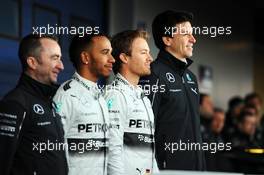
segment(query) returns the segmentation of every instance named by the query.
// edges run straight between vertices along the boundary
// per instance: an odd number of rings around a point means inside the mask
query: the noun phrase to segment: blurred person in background
[[[227,109],[225,124],[223,132],[223,136],[226,141],[230,140],[230,135],[233,135],[236,130],[238,121],[238,118],[244,106],[244,101],[241,97],[237,96],[235,96],[230,99],[228,103],[228,111]]]
[[[256,93],[251,93],[247,95],[246,94],[245,100],[245,104],[248,105],[253,105],[257,110],[257,121],[258,127],[259,127],[263,128],[264,126],[264,120],[263,116],[262,103],[263,103],[262,99],[260,95]]]
[[[225,121],[225,113],[223,109],[217,108],[215,110],[214,108],[214,113],[212,119],[212,121],[210,127],[212,132],[215,137],[214,141],[215,140],[217,142],[223,142],[223,139],[221,135],[222,131],[224,127]]]
[[[212,123],[212,118],[214,114],[214,107],[212,99],[210,95],[201,93],[200,96],[200,118],[201,124],[200,128],[202,133],[209,129],[210,129],[211,121]]]
[[[231,137],[232,147],[234,148],[238,148],[242,149],[247,148],[256,148],[260,147],[259,143],[256,141],[255,136],[256,129],[257,125],[257,116],[252,113],[246,111],[242,111],[238,119],[237,129]]]
[[[259,121],[258,118],[259,119],[257,116],[257,124],[255,135],[255,139],[258,143],[260,145],[264,148],[264,144],[263,131],[264,133],[263,129],[262,124],[261,126],[258,122]],[[259,116],[258,113],[258,111],[256,107],[254,107],[256,106],[252,104],[248,104],[246,105],[245,105],[242,111],[247,112],[253,114],[251,115]]]
[[[210,125],[209,129],[202,135],[203,137],[203,141],[209,144],[213,144],[222,145],[222,147],[225,143],[222,136],[222,132],[224,127],[225,121],[225,112],[223,109],[219,108],[215,108],[214,111]],[[210,171],[226,171],[230,170],[230,162],[223,154],[225,150],[219,150],[214,153],[209,152],[211,151],[206,151],[205,154],[207,170]]]

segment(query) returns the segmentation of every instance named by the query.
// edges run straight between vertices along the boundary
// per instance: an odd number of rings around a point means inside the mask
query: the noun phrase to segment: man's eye
[[[106,55],[110,52],[108,51],[103,51],[102,53]]]

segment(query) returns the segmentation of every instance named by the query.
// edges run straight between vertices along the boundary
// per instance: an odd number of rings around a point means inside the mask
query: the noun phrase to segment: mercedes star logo
[[[34,104],[33,108],[34,112],[41,115],[44,114],[44,110],[42,106],[38,104]]]
[[[167,76],[168,81],[172,83],[175,82],[175,78],[172,73],[166,73],[166,78]]]

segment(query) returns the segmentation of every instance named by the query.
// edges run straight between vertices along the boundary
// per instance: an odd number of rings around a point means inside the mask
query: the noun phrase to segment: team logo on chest
[[[110,109],[113,107],[113,99],[109,99],[107,102],[107,106],[109,110]]]
[[[33,111],[38,114],[41,115],[45,114],[44,113],[44,110],[42,106],[38,104],[34,104],[33,107]]]
[[[175,78],[172,73],[167,72],[166,75],[167,80],[172,83],[175,82]]]
[[[187,73],[186,72],[186,77],[188,81],[192,81],[192,80],[189,74]]]

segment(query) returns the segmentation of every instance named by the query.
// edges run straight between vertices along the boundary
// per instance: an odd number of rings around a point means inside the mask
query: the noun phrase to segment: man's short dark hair
[[[204,100],[206,97],[210,97],[209,94],[204,93],[200,93],[199,104],[202,105],[204,101]]]
[[[242,111],[238,117],[238,123],[242,123],[245,122],[246,118],[249,117],[256,117],[253,113],[246,111]]]
[[[162,37],[166,36],[171,37],[172,37],[171,31],[170,33],[166,32],[165,28],[171,28],[177,26],[175,25],[184,22],[191,22],[193,18],[193,14],[189,12],[180,11],[176,11],[168,10],[157,15],[154,19],[152,25],[152,30],[154,41],[156,45],[159,49],[164,49],[165,47],[164,43],[163,42]]]
[[[221,113],[225,114],[225,113],[224,109],[217,107],[215,109],[214,107],[214,112],[217,113]]]
[[[230,111],[234,109],[236,107],[244,103],[243,99],[242,98],[238,96],[235,96],[231,98],[228,102],[228,110],[230,110]]]
[[[259,112],[256,106],[252,104],[246,104],[242,109],[241,113],[242,112],[245,112],[252,113],[252,115],[258,115],[258,111]],[[253,110],[255,111],[252,111]]]
[[[85,34],[84,36],[78,35],[76,35],[72,38],[69,49],[69,54],[71,62],[72,62],[75,69],[79,69],[80,61],[80,56],[83,51],[87,51],[92,45],[93,41],[91,40],[95,37],[98,37],[103,36],[107,38],[108,38],[108,36],[102,33],[98,33],[100,34]]]
[[[34,57],[37,59],[39,58],[42,47],[40,40],[44,38],[50,39],[55,41],[58,42],[58,38],[54,35],[44,35],[34,34],[30,34],[26,36],[21,40],[19,47],[18,55],[22,66],[23,71],[24,71],[28,68],[27,59],[29,57]]]
[[[248,94],[247,94],[245,98],[245,104],[249,104],[252,102],[250,101],[256,98],[258,98],[262,104],[262,99],[260,95],[257,93],[253,92]]]
[[[114,57],[115,61],[113,68],[114,73],[116,73],[120,71],[121,66],[122,62],[119,57],[121,53],[123,53],[131,56],[132,46],[133,41],[137,38],[142,38],[146,40],[148,39],[148,35],[146,31],[140,30],[127,30],[117,34],[113,37],[111,41],[112,49],[112,56]]]

